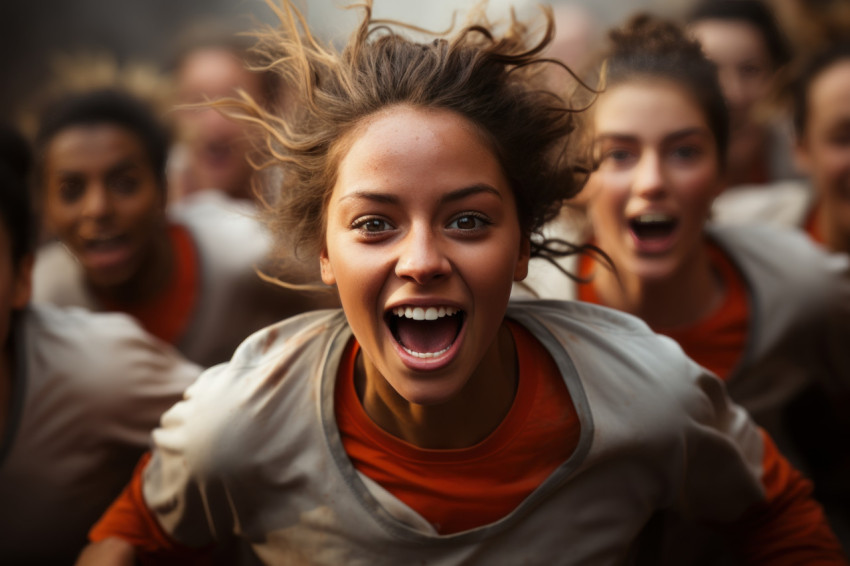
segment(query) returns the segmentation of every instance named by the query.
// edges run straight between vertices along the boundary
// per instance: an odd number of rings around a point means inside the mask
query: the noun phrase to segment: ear
[[[336,281],[328,254],[326,246],[323,246],[320,252],[320,266],[321,278],[324,283],[328,285],[335,285]]]
[[[530,238],[525,235],[522,239],[519,252],[518,261],[515,267],[514,276],[514,281],[521,281],[525,279],[528,274],[528,268],[530,257]]]
[[[34,261],[34,256],[28,253],[20,262],[17,268],[13,285],[12,304],[12,308],[18,310],[25,308],[30,301],[32,294],[32,273]]]

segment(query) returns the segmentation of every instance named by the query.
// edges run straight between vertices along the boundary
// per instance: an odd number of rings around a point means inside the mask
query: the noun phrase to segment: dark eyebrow
[[[480,193],[490,193],[502,200],[502,195],[493,187],[487,184],[480,183],[452,191],[444,195],[440,200],[441,204],[454,201],[461,200],[469,196]],[[399,198],[395,195],[365,190],[363,191],[357,191],[344,196],[341,200],[356,199],[364,199],[382,203],[393,204],[399,204]]]
[[[141,168],[141,166],[138,162],[131,158],[127,158],[123,160],[118,162],[108,169],[107,174],[109,176],[125,172],[125,171],[133,169]]]

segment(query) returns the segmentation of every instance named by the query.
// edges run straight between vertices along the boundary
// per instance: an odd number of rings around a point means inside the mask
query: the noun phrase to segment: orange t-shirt
[[[174,262],[175,268],[169,281],[161,293],[145,302],[128,304],[115,301],[100,299],[107,310],[125,313],[134,317],[149,333],[170,344],[176,344],[187,330],[199,293],[199,261],[194,243],[190,234],[186,228],[172,223],[167,230],[174,254]]]
[[[750,307],[748,294],[743,276],[723,251],[711,242],[708,249],[710,260],[713,267],[722,280],[725,291],[723,303],[706,317],[689,326],[675,329],[652,329],[673,339],[680,345],[687,355],[722,379],[728,379],[742,357],[745,349],[749,330]],[[580,300],[602,305],[592,283],[580,285],[578,295]],[[580,276],[587,278],[592,275],[593,260],[587,256],[582,256],[579,264]]]
[[[519,384],[514,402],[503,422],[483,441],[469,448],[444,450],[422,449],[390,435],[371,421],[360,403],[354,387],[353,372],[359,346],[353,339],[343,356],[335,394],[336,416],[344,447],[355,468],[382,486],[425,518],[442,534],[454,533],[494,522],[510,513],[558,467],[568,459],[578,444],[580,425],[571,398],[555,362],[543,346],[524,327],[508,322],[518,350]]]

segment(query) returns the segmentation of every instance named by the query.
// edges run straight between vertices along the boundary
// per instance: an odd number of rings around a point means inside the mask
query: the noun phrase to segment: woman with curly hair
[[[807,495],[808,485],[773,448],[771,442],[724,393],[720,382],[635,318],[588,304],[531,301],[509,306],[512,285],[525,277],[530,256],[546,254],[547,242],[531,236],[579,189],[569,151],[575,113],[563,98],[545,88],[540,53],[552,36],[551,24],[537,42],[515,21],[503,36],[481,21],[448,38],[422,43],[405,38],[394,25],[372,19],[368,2],[360,25],[341,54],[318,44],[288,2],[279,9],[283,30],[264,35],[272,66],[300,93],[300,113],[280,120],[249,103],[241,105],[243,118],[265,124],[272,157],[286,169],[280,203],[270,212],[274,226],[320,262],[322,282],[337,289],[343,309],[302,316],[269,328],[244,342],[231,363],[209,370],[163,418],[150,459],[141,463],[132,483],[95,528],[81,565],[200,557],[204,550],[234,544],[249,563],[376,564],[624,564],[640,553],[641,531],[655,509],[673,505],[707,521],[727,522],[746,529],[745,553],[752,557],[767,540],[773,550],[803,559],[817,555],[841,564],[840,552],[818,506]]]

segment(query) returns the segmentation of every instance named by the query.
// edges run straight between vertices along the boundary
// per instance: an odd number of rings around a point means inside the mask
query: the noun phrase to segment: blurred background
[[[19,115],[55,77],[57,68],[62,66],[63,58],[85,54],[100,57],[108,53],[121,67],[129,63],[149,65],[157,69],[167,69],[182,35],[188,29],[210,22],[225,22],[235,30],[252,28],[256,21],[273,22],[273,13],[262,0],[69,0],[42,0],[35,2],[0,1],[0,75],[3,79],[0,91],[0,119],[19,121]],[[398,19],[432,29],[443,29],[451,23],[453,11],[463,12],[478,3],[473,0],[375,0],[375,11],[378,16]],[[618,22],[635,10],[643,8],[674,16],[679,14],[690,5],[690,0],[634,0],[627,2],[612,0],[573,0],[553,3],[578,6],[590,31],[604,29]],[[347,34],[356,18],[355,14],[339,8],[349,3],[342,0],[301,0],[302,6],[314,31],[323,37],[331,39]],[[513,5],[521,15],[534,9],[538,3],[525,0],[489,0],[489,12],[495,17],[504,17]],[[577,17],[570,22],[580,23]]]

